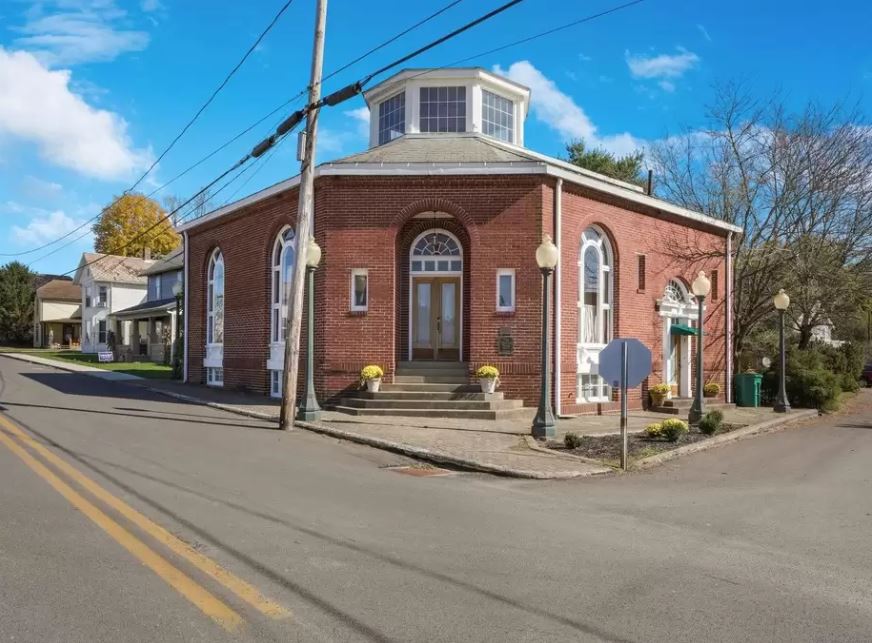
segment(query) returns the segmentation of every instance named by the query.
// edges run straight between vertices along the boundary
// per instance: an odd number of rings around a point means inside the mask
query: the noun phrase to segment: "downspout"
[[[725,389],[725,401],[731,404],[733,395],[732,390],[732,376],[733,364],[732,359],[733,347],[733,287],[732,242],[733,232],[728,232],[726,243],[726,273],[725,277],[726,299],[726,308],[725,367],[726,376]]]
[[[189,337],[188,333],[189,319],[189,251],[188,234],[185,230],[183,233],[184,255],[184,264],[183,268],[184,282],[184,299],[183,318],[184,322],[183,339],[183,384],[188,382]]]
[[[553,390],[555,414],[559,418],[562,414],[561,367],[562,343],[562,323],[561,319],[562,303],[562,288],[561,267],[562,261],[558,261],[555,271],[554,316],[554,349],[552,353],[554,362],[553,366],[554,380]],[[555,242],[562,255],[562,196],[563,178],[557,178],[554,194],[553,209]]]

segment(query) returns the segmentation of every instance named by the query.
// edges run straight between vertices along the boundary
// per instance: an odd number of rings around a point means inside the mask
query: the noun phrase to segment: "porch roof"
[[[142,303],[114,313],[112,316],[125,318],[157,316],[157,314],[169,314],[173,312],[176,305],[176,301],[175,297],[171,297],[163,299],[148,301]]]

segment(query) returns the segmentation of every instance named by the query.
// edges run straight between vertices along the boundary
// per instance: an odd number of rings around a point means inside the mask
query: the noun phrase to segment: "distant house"
[[[92,353],[108,350],[110,314],[138,305],[147,299],[147,278],[142,272],[157,262],[134,257],[126,257],[94,253],[83,253],[73,282],[81,287],[82,353]],[[127,335],[115,338],[117,344],[127,344],[131,338]]]
[[[131,359],[138,357],[144,357],[160,362],[171,356],[172,341],[176,333],[176,311],[177,301],[174,289],[182,287],[183,254],[180,248],[166,257],[156,261],[141,271],[140,275],[147,279],[147,294],[144,301],[131,307],[113,312],[110,319],[110,327],[122,341],[118,342],[117,351]]]
[[[34,347],[62,347],[75,348],[79,346],[81,334],[82,314],[82,296],[80,286],[70,280],[52,279],[39,286],[36,290],[34,306]]]

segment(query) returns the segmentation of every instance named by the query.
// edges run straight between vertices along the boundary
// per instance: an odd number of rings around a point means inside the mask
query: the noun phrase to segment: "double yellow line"
[[[244,621],[241,616],[213,594],[176,567],[82,495],[23,447],[25,445],[97,499],[114,510],[141,530],[263,614],[274,619],[289,618],[290,614],[285,608],[267,598],[251,585],[222,567],[110,493],[35,440],[5,416],[0,415],[0,442],[81,512],[168,584],[226,630],[235,632]]]

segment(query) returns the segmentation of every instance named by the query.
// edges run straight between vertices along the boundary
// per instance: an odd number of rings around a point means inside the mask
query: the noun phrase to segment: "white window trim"
[[[226,310],[226,265],[223,259],[223,255],[220,250],[216,248],[212,254],[208,268],[207,279],[207,293],[208,297],[207,306],[207,345],[218,346],[223,346],[223,339],[219,342],[214,341],[215,327],[215,319],[216,315],[215,310],[214,271],[218,261],[220,259],[224,271],[223,288],[224,306],[222,310],[222,318]]]
[[[368,269],[364,268],[356,268],[351,270],[350,279],[350,310],[353,312],[364,312],[368,311],[369,295],[369,286]],[[355,278],[358,276],[365,276],[365,305],[356,305],[355,290]]]
[[[501,93],[486,87],[478,87],[481,98],[479,104],[481,131],[485,136],[511,144],[515,144],[516,136],[516,113],[518,110],[518,101]],[[504,139],[484,133],[485,123],[485,115],[484,94],[487,93],[507,101],[512,105],[512,114],[510,130],[510,137],[508,141]]]
[[[612,313],[612,301],[606,303],[604,295],[606,284],[612,300],[615,295],[612,265],[614,253],[605,231],[596,225],[585,229],[584,234],[591,228],[598,233],[599,239],[583,238],[578,260],[579,279],[577,300],[578,316],[578,338],[577,353],[584,352],[598,354],[607,344],[614,333],[614,317]],[[596,339],[605,341],[587,342],[583,341],[584,333],[584,259],[588,248],[595,248],[598,254],[599,262]],[[584,397],[581,382],[584,376],[598,375],[598,373],[582,373],[577,370],[576,403],[582,404],[611,402],[611,390],[609,386],[600,384],[603,395]],[[605,311],[609,311],[609,326],[607,336],[603,337],[602,319]]]
[[[496,312],[515,312],[516,308],[516,273],[515,269],[507,268],[501,268],[496,270]],[[500,306],[500,278],[504,276],[509,276],[511,280],[511,305],[507,306]]]
[[[287,288],[287,283],[284,279],[283,272],[283,266],[285,253],[290,247],[296,254],[296,234],[290,239],[286,241],[283,236],[292,228],[286,225],[278,234],[273,246],[273,251],[270,257],[271,266],[270,281],[271,294],[270,305],[270,344],[284,344],[282,331],[286,324],[287,316],[287,304],[283,302],[283,296]],[[275,327],[276,319],[275,310],[278,310],[278,328]],[[279,256],[278,264],[274,261],[277,249]],[[275,292],[276,286],[280,292]],[[296,255],[293,261],[296,262]]]
[[[207,386],[216,387],[223,387],[224,383],[223,374],[223,367],[206,367],[206,380]],[[219,372],[220,370],[221,376],[220,380],[212,376]]]

